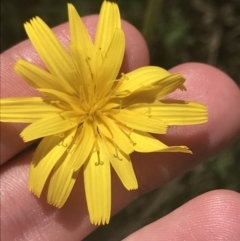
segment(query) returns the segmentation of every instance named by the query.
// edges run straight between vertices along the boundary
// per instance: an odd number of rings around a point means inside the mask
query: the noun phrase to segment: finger
[[[205,64],[197,63],[188,63],[177,66],[169,71],[183,73],[186,79],[187,92],[183,92],[178,90],[171,94],[168,98],[188,100],[194,100],[206,105],[208,109],[208,122],[200,125],[186,126],[175,126],[169,128],[167,135],[159,136],[160,140],[169,145],[186,145],[192,150],[193,154],[189,155],[180,153],[169,154],[165,153],[158,154],[154,153],[147,154],[133,153],[133,157],[137,162],[135,169],[138,175],[139,182],[147,191],[152,190],[184,172],[207,158],[213,156],[240,137],[240,110],[238,106],[240,102],[240,92],[238,87],[229,76],[214,67]]]
[[[177,99],[199,100],[207,105],[209,120],[205,125],[206,129],[210,130],[209,137],[208,146],[211,150],[213,155],[224,147],[228,143],[235,139],[239,138],[240,134],[240,109],[236,108],[240,98],[240,88],[233,82],[229,76],[213,67],[199,63],[193,63],[191,64],[182,64],[172,69],[171,72],[181,72],[187,79],[186,84],[187,92],[176,91],[169,97],[174,97]],[[174,127],[181,131],[182,136],[185,131],[184,128]],[[230,124],[234,128],[228,128]],[[214,135],[210,133],[215,133]]]
[[[40,66],[44,67],[38,55],[28,39],[3,53],[1,57],[1,98],[17,96],[35,96],[39,95],[37,91],[30,86],[14,72],[13,68],[17,59],[23,59]],[[128,72],[128,71],[149,64],[149,57],[146,43],[138,31],[131,25],[125,21],[122,21],[123,29],[125,33],[126,41],[126,50],[121,71]],[[1,163],[3,163],[31,144],[32,142],[28,143],[24,143],[19,134],[26,125],[25,124],[5,123],[1,123]],[[68,49],[69,39],[69,35],[68,24],[64,24],[54,28],[54,31],[64,46]],[[98,15],[94,15],[83,18],[90,35],[94,38]]]
[[[152,241],[159,240],[157,241],[169,240],[173,241],[192,240],[230,240],[235,241],[240,240],[240,194],[235,192],[223,190],[219,190],[217,191],[212,191],[197,197],[166,216],[150,224],[127,237],[123,241],[141,241],[145,240]]]
[[[138,154],[132,155],[133,163],[139,183],[139,190],[129,192],[124,189],[117,176],[113,172],[112,179],[113,195],[112,206],[112,213],[114,214],[135,199],[140,195],[160,186],[191,167],[195,165],[204,158],[209,156],[223,148],[230,142],[234,140],[239,132],[240,115],[237,109],[240,98],[239,90],[229,77],[220,71],[210,66],[199,64],[189,64],[177,67],[174,71],[180,71],[186,69],[184,74],[187,79],[188,86],[192,93],[192,97],[196,100],[210,105],[209,110],[209,123],[202,125],[198,125],[193,127],[177,127],[171,128],[165,139],[168,144],[172,144],[178,142],[177,144],[188,144],[194,153],[193,155],[181,154]],[[30,235],[24,240],[31,240],[32,235],[39,235],[38,230],[44,233],[46,239],[53,240],[80,240],[96,227],[89,223],[88,215],[83,188],[83,180],[80,176],[67,203],[59,210],[51,206],[46,203],[46,193],[39,199],[29,193],[27,185],[28,179],[28,166],[32,157],[32,152],[28,152],[13,161],[8,163],[4,166],[2,175],[0,180],[2,184],[3,193],[2,204],[2,216],[4,220],[4,226],[2,230],[12,237],[24,237],[20,235]],[[218,104],[218,94],[221,89],[221,96],[228,97],[224,106]],[[227,124],[220,125],[216,125],[218,118],[224,119],[228,114]],[[224,138],[219,132],[223,132],[227,137],[227,143]],[[7,232],[9,226],[13,228],[13,232],[7,233]],[[18,212],[12,212],[13,208],[18,208]],[[193,89],[193,84],[199,87]],[[205,92],[208,92],[208,99],[206,96]],[[210,84],[204,84],[205,81]],[[180,99],[180,93],[177,94]],[[7,190],[10,185],[10,191]],[[218,111],[214,110],[218,107]]]

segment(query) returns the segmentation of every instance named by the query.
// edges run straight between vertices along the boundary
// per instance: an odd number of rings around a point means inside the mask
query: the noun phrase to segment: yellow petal
[[[0,101],[0,118],[1,122],[14,122],[31,123],[42,118],[46,118],[48,116],[52,114],[61,112],[62,110],[44,101],[42,98],[38,97],[22,97],[16,98],[18,97],[14,98],[10,98],[2,99]]]
[[[85,113],[82,108],[81,110],[81,105],[77,104],[79,103],[79,98],[76,97],[53,89],[48,89],[38,88],[37,90],[42,93],[48,95],[46,96],[50,96],[53,101],[55,100],[59,102],[60,105],[63,104],[62,101],[64,102],[65,106],[67,105],[71,106],[71,108],[79,113],[79,115],[83,115]]]
[[[109,223],[111,208],[111,186],[110,169],[110,165],[109,160],[103,158],[103,153],[101,148],[99,156],[97,151],[94,151],[85,165],[84,163],[84,182],[87,204],[91,222],[96,225]],[[101,164],[97,164],[100,162],[101,160]]]
[[[145,115],[137,113],[138,112],[131,111],[124,109],[123,109],[117,114],[112,116],[114,119],[130,128],[138,130],[145,131],[153,133],[163,134],[166,133],[167,128],[167,124],[159,118],[155,118],[149,115]]]
[[[69,93],[76,94],[76,90],[72,86],[72,79],[70,74],[74,70],[74,66],[71,58],[54,34],[50,28],[38,17],[31,19],[30,23],[26,23],[24,26],[29,38],[49,71],[61,82],[61,84],[65,86],[65,90]]]
[[[133,168],[131,160],[129,156],[130,155],[125,154],[120,151],[117,152],[117,156],[115,155],[116,151],[114,147],[111,143],[107,142],[105,142],[105,151],[107,159],[108,159],[119,177],[123,184],[127,190],[134,190],[138,188],[138,184],[137,181]]]
[[[158,116],[163,120],[170,125],[184,125],[197,124],[204,123],[208,120],[207,113],[207,107],[202,104],[195,102],[179,101],[168,100],[164,101],[160,101],[160,110],[156,116]]]
[[[68,9],[70,29],[71,42],[70,46],[70,50],[76,70],[78,71],[79,78],[75,81],[79,83],[78,86],[81,86],[83,93],[85,99],[89,100],[88,91],[93,92],[94,85],[93,84],[93,74],[95,74],[92,64],[92,60],[95,53],[94,45],[88,32],[84,24],[76,10],[72,4],[68,4]]]
[[[102,116],[97,118],[96,117],[97,127],[99,132],[101,136],[103,136],[107,138],[112,139],[113,137],[112,131],[111,130],[108,125],[104,122],[102,121],[106,118],[109,118],[107,117]]]
[[[169,72],[162,68],[153,66],[148,66],[146,67],[142,67],[126,74],[122,76],[123,81],[124,80],[114,93],[116,95],[122,95],[126,96],[129,95],[140,88],[150,86],[156,84],[156,83],[170,75]]]
[[[104,1],[102,5],[99,17],[99,19],[97,27],[97,31],[94,45],[95,45],[96,49],[101,51],[103,58],[106,53],[112,40],[115,30],[121,28],[121,22],[120,13],[117,4],[106,1]]]
[[[185,80],[180,74],[174,74],[166,77],[154,83],[150,86],[143,86],[138,89],[131,94],[126,94],[126,95],[125,99],[124,97],[122,103],[123,106],[127,106],[140,103],[151,103],[155,102],[156,99],[158,99],[162,98],[171,93],[177,89],[186,90],[185,86],[183,84]]]
[[[91,56],[92,55],[94,46],[90,36],[81,18],[75,8],[72,4],[68,4],[68,11],[70,30],[71,44],[75,44],[79,49],[83,50]]]
[[[75,170],[78,170],[83,164],[92,152],[93,151],[93,147],[95,143],[95,137],[93,129],[91,125],[86,120],[83,125],[82,130],[81,128],[78,132],[78,136],[76,139],[74,144],[70,150],[69,154],[71,157],[68,161],[69,166]]]
[[[108,101],[107,102],[102,108],[103,113],[105,110],[106,112],[112,109],[116,109],[118,108],[120,109],[121,104],[122,106],[122,100],[119,98],[113,98],[115,99],[111,99]]]
[[[159,87],[159,93],[157,96],[158,99],[160,99],[166,96],[171,93],[177,89],[180,89],[184,91],[186,90],[185,86],[182,84],[185,82],[185,78],[180,74],[172,74],[164,79],[158,83],[157,83]]]
[[[47,197],[48,203],[49,203],[59,208],[61,208],[65,203],[69,196],[76,181],[79,171],[74,171],[68,164],[69,155],[67,155],[66,159],[60,164],[55,166],[50,181],[48,189]]]
[[[159,89],[161,89],[157,86],[152,86],[148,87],[144,87],[140,88],[136,91],[131,94],[125,98],[122,99],[122,105],[123,107],[127,107],[135,104],[139,105],[143,105],[147,103],[154,103],[156,100],[159,93]]]
[[[32,192],[39,197],[40,196],[45,183],[54,166],[59,160],[62,156],[67,150],[73,139],[76,132],[76,130],[74,129],[64,133],[63,137],[55,136],[45,137],[38,146],[35,152],[31,165],[30,170],[29,183],[29,187]]]
[[[72,122],[69,118],[74,118],[76,114],[75,112],[69,111],[67,112],[59,113],[48,115],[48,116],[38,120],[34,122],[24,129],[20,134],[24,141],[29,141],[43,137],[58,134],[73,128],[77,126],[79,124],[78,121],[73,120]]]
[[[94,72],[95,70],[92,62],[93,57],[91,56],[89,57],[87,52],[83,50],[82,50],[75,44],[71,44],[70,46],[70,50],[77,73],[77,75],[80,77],[75,81],[78,82],[78,90],[82,92],[78,94],[84,96],[82,97],[88,101],[89,101],[90,98],[89,93],[93,93],[94,89],[94,84],[93,79],[96,73]]]
[[[112,87],[114,83],[113,79],[114,80],[116,79],[122,64],[125,48],[125,39],[123,31],[120,29],[116,29],[112,39],[109,47],[103,59],[103,62],[100,68],[97,85],[96,92],[97,90],[96,95],[99,97],[106,96]]]
[[[114,121],[106,116],[101,116],[101,120],[98,125],[99,131],[104,135],[118,146],[124,153],[129,154],[133,152],[133,145],[130,138],[126,135]]]
[[[158,117],[160,118],[169,125],[186,125],[203,123],[207,121],[207,107],[202,104],[195,102],[180,101],[172,100],[165,100],[163,101],[158,101],[151,105],[142,105],[144,104],[139,105],[135,105],[128,107],[129,110],[136,111],[142,114],[146,114]]]
[[[62,86],[60,81],[55,77],[51,74],[45,70],[33,64],[21,59],[18,59],[16,65],[15,63],[14,69],[26,82],[35,88],[41,88],[54,89],[62,91],[66,91],[65,90],[64,86]]]
[[[134,131],[130,133],[129,132],[130,137],[134,143],[134,150],[140,152],[146,153],[151,152],[177,152],[192,153],[187,146],[168,146],[164,144],[155,138],[151,135],[145,132],[139,131]]]

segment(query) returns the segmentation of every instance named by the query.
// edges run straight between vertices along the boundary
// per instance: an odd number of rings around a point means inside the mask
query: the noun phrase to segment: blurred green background
[[[240,85],[240,0],[194,0],[190,1],[182,0],[167,1],[161,0],[116,0],[120,8],[123,19],[127,20],[142,32],[148,44],[151,58],[151,64],[168,68],[181,63],[191,61],[208,63],[221,69],[229,75]],[[120,240],[128,234],[153,221],[165,215],[189,200],[200,194],[213,189],[223,188],[240,191],[240,141],[238,140],[216,157],[213,157],[159,190],[154,191],[144,196],[133,203],[114,217],[109,225],[100,227],[84,240],[91,241],[97,240],[112,241]],[[2,23],[1,28],[1,52],[27,38],[23,28],[24,22],[37,15],[44,19],[51,27],[67,21],[66,0],[1,0]],[[102,0],[71,0],[82,16],[99,12]]]

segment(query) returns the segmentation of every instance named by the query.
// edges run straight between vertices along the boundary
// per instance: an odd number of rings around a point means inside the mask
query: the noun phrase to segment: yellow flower
[[[31,164],[29,183],[30,190],[39,197],[49,176],[50,180],[47,197],[49,203],[59,208],[63,206],[70,194],[80,170],[83,171],[86,196],[90,219],[93,224],[104,224],[109,222],[111,207],[111,186],[110,165],[114,168],[126,189],[130,190],[139,188],[129,154],[135,151],[142,152],[179,152],[192,153],[186,146],[167,146],[147,133],[165,134],[169,125],[185,125],[207,122],[206,107],[200,103],[183,101],[159,100],[177,89],[185,90],[184,81],[182,74],[171,74],[162,68],[151,66],[143,67],[118,77],[125,50],[125,39],[121,24],[119,9],[116,4],[104,1],[101,9],[95,41],[92,41],[78,13],[72,5],[68,4],[71,43],[68,51],[64,48],[49,27],[38,16],[25,25],[26,31],[32,43],[46,66],[46,70],[24,60],[18,60],[15,66],[15,71],[28,83],[41,93],[42,97],[7,98],[1,100],[1,122],[32,123],[20,133],[24,141],[29,141],[44,137],[36,151]]]

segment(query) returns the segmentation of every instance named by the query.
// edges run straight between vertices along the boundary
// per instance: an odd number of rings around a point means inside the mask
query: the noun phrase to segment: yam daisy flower
[[[154,66],[142,67],[131,72],[118,75],[123,59],[125,48],[125,39],[121,24],[119,9],[116,4],[104,1],[102,5],[95,40],[92,41],[81,19],[73,5],[68,4],[68,10],[71,39],[68,52],[61,44],[50,28],[38,17],[34,18],[24,25],[30,39],[45,65],[47,70],[21,59],[17,61],[14,69],[25,81],[41,93],[41,97],[6,98],[1,100],[1,121],[31,123],[20,135],[25,142],[37,139],[43,138],[36,151],[31,164],[29,182],[30,190],[39,197],[48,178],[49,182],[47,197],[49,203],[59,208],[63,206],[70,194],[79,173],[83,171],[86,197],[90,219],[93,224],[104,224],[109,222],[111,211],[111,185],[110,166],[114,169],[127,190],[137,189],[138,185],[130,157],[131,152],[179,152],[192,153],[186,146],[167,146],[148,133],[165,134],[169,125],[180,125],[199,124],[207,121],[206,107],[200,103],[185,101],[161,100],[167,95],[177,89],[186,90],[184,84],[185,80],[181,74],[171,74],[164,69]]]

